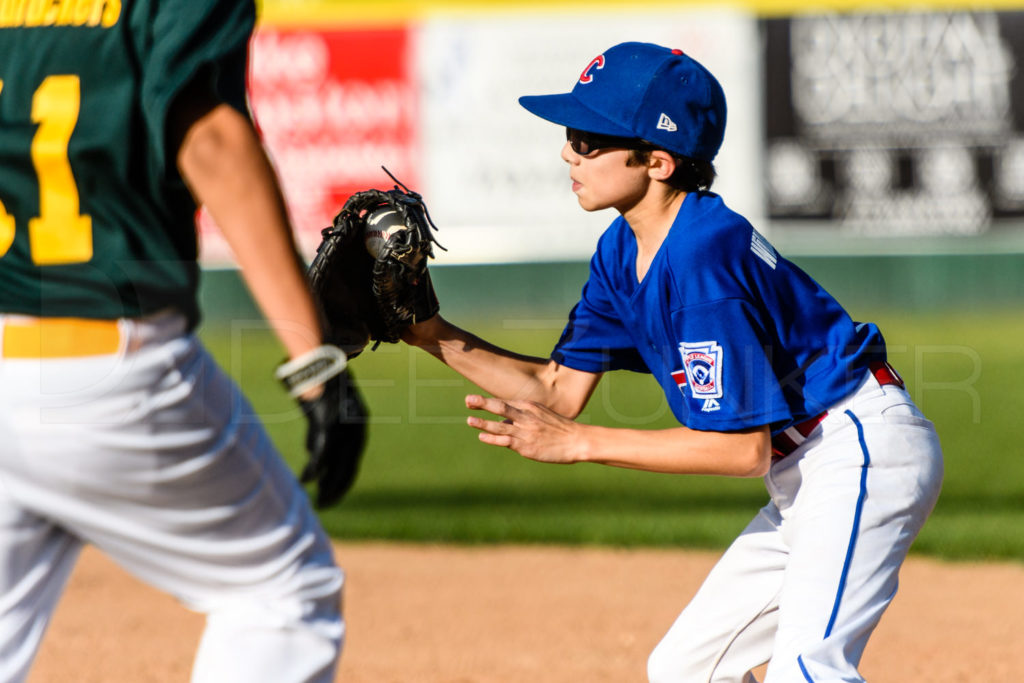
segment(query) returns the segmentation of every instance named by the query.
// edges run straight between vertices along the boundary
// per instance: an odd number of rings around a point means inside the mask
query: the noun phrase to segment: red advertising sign
[[[414,188],[418,181],[418,103],[411,66],[409,33],[406,28],[347,30],[314,30],[267,27],[258,30],[252,44],[249,86],[251,106],[267,148],[280,177],[289,211],[301,246],[307,254],[319,243],[319,231],[328,225],[351,192],[372,187],[387,189],[393,184],[380,167],[384,166],[401,181]],[[204,225],[204,259],[215,261],[225,258],[216,233]]]

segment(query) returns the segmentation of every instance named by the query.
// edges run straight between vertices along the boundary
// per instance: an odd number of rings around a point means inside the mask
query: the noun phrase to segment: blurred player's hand
[[[299,479],[304,483],[316,482],[317,488],[315,503],[318,508],[328,507],[340,501],[355,481],[366,440],[366,427],[368,411],[352,379],[350,371],[346,370],[327,381],[320,396],[310,399],[299,399],[299,403],[309,422],[306,443],[309,459]]]

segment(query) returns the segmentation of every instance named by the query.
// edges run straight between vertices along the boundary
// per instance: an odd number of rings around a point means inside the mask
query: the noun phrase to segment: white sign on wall
[[[589,214],[579,207],[570,187],[568,166],[560,157],[565,129],[535,117],[516,102],[520,95],[568,92],[587,63],[610,46],[627,41],[651,42],[683,50],[711,69],[725,89],[729,109],[725,143],[715,163],[719,174],[714,187],[731,206],[759,225],[763,210],[760,168],[760,95],[757,24],[750,15],[728,11],[651,12],[608,12],[489,15],[482,17],[434,17],[415,31],[413,51],[421,89],[422,191],[441,230],[439,237],[449,251],[441,256],[443,263],[580,260],[590,258],[599,235],[615,216],[612,210]]]
[[[263,26],[252,43],[250,101],[271,157],[277,167],[300,247],[311,258],[325,228],[352,191],[391,187],[381,165],[424,196],[447,252],[438,253],[438,264],[586,260],[615,212],[585,213],[571,191],[567,165],[560,158],[565,129],[531,115],[516,102],[520,95],[568,92],[592,58],[621,41],[644,41],[682,49],[706,65],[721,81],[730,107],[725,142],[716,162],[719,176],[713,189],[765,232],[762,224],[759,39],[755,17],[735,10],[669,11],[633,7],[628,11],[498,11],[469,15],[431,15],[423,21],[376,28],[355,25],[312,28]],[[200,220],[203,261],[207,266],[231,263],[231,253],[206,214]]]

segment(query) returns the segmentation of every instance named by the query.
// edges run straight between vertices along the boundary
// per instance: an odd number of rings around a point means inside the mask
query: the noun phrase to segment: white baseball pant
[[[42,328],[39,354],[24,353],[24,332],[40,321],[10,316],[0,317],[4,345],[0,367],[0,681],[24,680],[82,544],[91,543],[133,574],[208,616],[193,670],[193,682],[332,681],[344,633],[340,604],[343,575],[304,493],[282,460],[244,397],[193,336],[184,335],[185,323],[180,315],[166,314],[144,319],[93,323],[71,322],[67,348],[78,357],[47,357],[62,344],[52,324]],[[104,346],[112,338],[115,347],[93,356],[89,344]]]
[[[827,683],[864,681],[857,668],[869,637],[896,593],[899,569],[938,497],[943,471],[941,449],[933,425],[921,414],[906,391],[898,386],[881,386],[869,373],[856,392],[830,409],[827,416],[804,444],[772,466],[765,480],[771,499],[728,549],[648,659],[648,675],[651,683],[757,683],[750,671],[768,661],[765,683]]]

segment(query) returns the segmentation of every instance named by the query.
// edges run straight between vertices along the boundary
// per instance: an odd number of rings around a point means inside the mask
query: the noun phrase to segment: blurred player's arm
[[[523,399],[537,402],[570,419],[575,418],[583,409],[601,378],[601,374],[582,372],[559,364],[551,360],[518,354],[496,346],[450,323],[438,314],[424,322],[412,325],[403,337],[407,343],[425,350],[490,394],[510,399]]]
[[[204,205],[217,223],[234,254],[248,288],[296,367],[287,374],[304,376],[304,368],[316,367],[318,354],[333,349],[322,346],[323,335],[319,317],[294,240],[279,182],[249,116],[214,98],[204,79],[198,77],[192,87],[181,94],[170,112],[169,128],[179,171],[198,204]],[[365,443],[367,411],[348,371],[339,371],[338,356],[331,370],[306,381],[298,381],[291,389],[308,421],[306,447],[310,457],[300,477],[303,482],[317,482],[316,504],[320,507],[332,505],[343,497],[354,481]]]
[[[250,291],[291,358],[295,358],[319,346],[322,336],[318,314],[307,285],[277,178],[250,118],[228,105],[215,101],[198,86],[180,95],[170,113],[170,130],[177,147],[177,162],[180,173],[199,204],[204,205],[219,227],[232,250]]]

